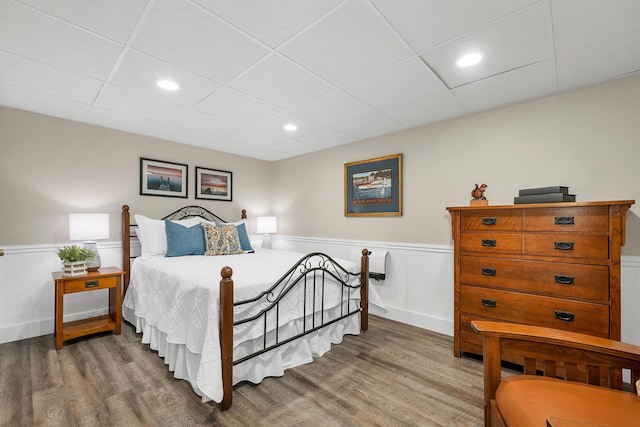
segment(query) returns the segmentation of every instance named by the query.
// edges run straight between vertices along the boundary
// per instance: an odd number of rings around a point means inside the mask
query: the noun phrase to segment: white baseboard
[[[433,317],[425,314],[407,310],[402,308],[388,306],[387,309],[388,310],[387,314],[383,317],[403,323],[432,331],[449,336],[453,337],[454,327],[452,320]]]

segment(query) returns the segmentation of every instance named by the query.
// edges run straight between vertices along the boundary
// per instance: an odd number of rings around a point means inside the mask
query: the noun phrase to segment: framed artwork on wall
[[[232,201],[232,172],[205,168],[200,167],[196,167],[196,187],[195,189],[196,199],[201,199],[227,201]]]
[[[140,195],[149,195],[187,198],[188,194],[187,186],[188,172],[188,166],[184,164],[156,160],[145,158],[140,158]]]
[[[348,163],[344,164],[344,195],[345,199],[344,208],[344,216],[402,216],[402,153],[388,156]]]

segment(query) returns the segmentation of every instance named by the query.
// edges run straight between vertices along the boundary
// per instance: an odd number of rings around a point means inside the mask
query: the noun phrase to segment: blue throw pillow
[[[242,250],[245,251],[253,252],[254,251],[251,245],[249,237],[247,232],[245,223],[241,223],[241,224],[236,225],[236,227]]]
[[[205,255],[206,247],[204,231],[201,225],[197,224],[191,227],[187,227],[165,219],[165,224],[167,239],[167,257],[171,257],[191,255]]]

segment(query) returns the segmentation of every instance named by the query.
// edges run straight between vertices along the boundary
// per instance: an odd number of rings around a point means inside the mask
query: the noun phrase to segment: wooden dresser
[[[454,247],[454,354],[457,358],[464,352],[482,354],[482,338],[471,330],[470,321],[476,319],[509,321],[561,329],[619,340],[621,335],[620,288],[620,248],[624,245],[626,214],[635,200],[571,203],[556,203],[471,207],[447,207],[451,215]]]

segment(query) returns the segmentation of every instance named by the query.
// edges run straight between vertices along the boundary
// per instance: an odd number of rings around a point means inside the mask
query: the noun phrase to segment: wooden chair
[[[623,426],[640,425],[640,399],[637,395],[636,383],[640,378],[640,346],[633,345],[592,336],[547,328],[509,323],[477,320],[471,322],[472,328],[483,337],[485,426],[594,426]],[[501,363],[501,352],[508,352],[511,360],[513,355],[522,356],[524,375],[513,375],[502,378]],[[630,383],[623,383],[622,369],[629,369]]]

